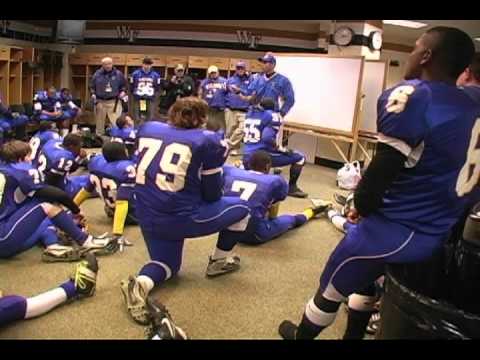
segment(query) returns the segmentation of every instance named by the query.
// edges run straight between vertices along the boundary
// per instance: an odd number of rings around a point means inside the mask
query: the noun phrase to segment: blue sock
[[[295,215],[296,222],[295,226],[297,227],[302,225],[307,222],[307,219],[305,215],[301,214],[296,214],[298,215]]]
[[[88,237],[88,234],[82,232],[78,226],[74,222],[71,216],[68,215],[65,211],[61,211],[61,212],[51,219],[52,223],[59,228],[67,233],[73,240],[82,245]]]
[[[73,297],[77,295],[77,293],[75,285],[73,281],[72,280],[68,280],[68,281],[64,283],[59,286],[60,287],[65,291],[67,295],[67,299],[71,299]]]
[[[143,275],[147,276],[152,279],[155,285],[157,285],[162,282],[165,281],[167,275],[165,269],[160,265],[156,263],[152,262],[150,262],[143,266],[139,273],[139,275]],[[173,270],[172,268],[172,276],[174,275]]]
[[[245,233],[244,232],[225,230],[221,230],[219,234],[218,240],[216,246],[219,249],[223,251],[231,251],[234,247],[241,239],[245,237]]]
[[[55,227],[52,225],[47,228],[43,233],[41,237],[43,245],[47,247],[54,244],[58,244],[58,236]]]
[[[7,296],[0,298],[0,327],[14,321],[24,319],[26,314],[27,304],[26,298],[20,296],[11,296]]]

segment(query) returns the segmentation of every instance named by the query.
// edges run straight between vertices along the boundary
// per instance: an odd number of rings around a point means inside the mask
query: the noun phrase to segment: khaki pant
[[[209,108],[208,110],[207,117],[207,121],[208,127],[209,129],[220,130],[220,129],[225,130],[226,128],[225,118],[225,114],[224,110],[221,110],[213,108]]]
[[[108,117],[109,121],[112,126],[115,125],[116,120],[121,116],[122,112],[122,107],[121,100],[118,100],[116,112],[114,110],[116,99],[110,100],[98,100],[96,107],[96,112],[95,116],[96,124],[96,135],[105,135],[105,118]]]
[[[241,111],[236,110],[232,110],[228,109],[225,109],[226,131],[226,137],[232,150],[239,150],[244,136],[244,127],[245,117],[246,113]]]

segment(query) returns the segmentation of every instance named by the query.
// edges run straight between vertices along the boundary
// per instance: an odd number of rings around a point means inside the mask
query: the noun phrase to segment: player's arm
[[[430,96],[428,89],[411,85],[407,83],[381,95],[378,102],[378,130],[379,134],[376,154],[358,185],[354,195],[355,208],[360,216],[365,217],[377,210],[382,204],[383,197],[386,191],[406,166],[413,167],[418,160],[417,149],[421,144],[427,130],[424,117],[429,101]]]
[[[278,179],[274,182],[271,197],[272,195],[272,205],[269,211],[269,219],[277,218],[281,202],[286,199],[288,192],[288,185],[284,179],[278,176]]]
[[[284,116],[288,113],[293,106],[295,102],[295,100],[294,91],[290,81],[286,78],[284,78],[282,91],[282,95],[284,102],[281,109],[280,108],[280,113],[283,117]]]
[[[219,200],[223,194],[223,164],[225,163],[228,152],[228,146],[225,141],[221,140],[213,134],[211,134],[205,143],[203,149],[203,160],[204,158],[203,167],[201,173],[201,184],[202,198],[208,202],[213,202]]]
[[[52,186],[60,188],[62,186],[65,174],[65,172],[59,172],[55,169],[52,169],[46,173],[45,176],[45,183]]]
[[[132,93],[133,95],[135,88],[135,72],[133,72],[129,77],[129,87],[130,93]]]

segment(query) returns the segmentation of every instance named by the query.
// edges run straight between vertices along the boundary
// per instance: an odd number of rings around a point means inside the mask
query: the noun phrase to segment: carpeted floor
[[[319,276],[330,253],[342,236],[326,219],[315,219],[298,229],[259,247],[238,245],[236,252],[241,258],[242,269],[238,272],[213,279],[206,279],[205,272],[208,257],[216,241],[216,235],[186,241],[182,269],[177,277],[154,291],[156,295],[168,308],[175,321],[194,339],[278,339],[277,327],[283,319],[299,320],[307,302],[317,289]],[[100,269],[96,296],[64,305],[39,318],[18,322],[0,329],[0,339],[57,339],[61,338],[100,339],[144,339],[144,329],[130,320],[124,308],[119,285],[121,280],[131,274],[135,274],[147,259],[147,253],[139,227],[127,227],[124,235],[135,244],[121,253],[99,258]],[[41,262],[41,248],[34,248],[12,259],[0,261],[0,288],[4,293],[31,296],[61,284],[68,276],[74,264],[65,263],[47,264]],[[307,165],[298,184],[313,197],[331,199],[335,190],[335,170],[313,165]],[[103,211],[103,205],[99,199],[86,200],[82,207],[89,221],[90,229],[94,234],[112,230],[110,223]],[[325,331],[319,338],[330,339],[341,339],[345,326],[345,313],[341,307],[336,323]],[[280,213],[299,212],[310,205],[309,200],[289,198],[281,205]]]

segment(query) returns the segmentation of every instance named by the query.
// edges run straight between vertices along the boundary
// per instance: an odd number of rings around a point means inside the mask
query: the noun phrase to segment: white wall
[[[388,50],[383,50],[381,54],[381,59],[386,60],[388,64],[391,60],[395,60],[399,62],[399,66],[395,67],[389,66],[388,74],[387,77],[386,88],[389,88],[401,81],[402,81],[405,69],[406,61],[410,53]]]

